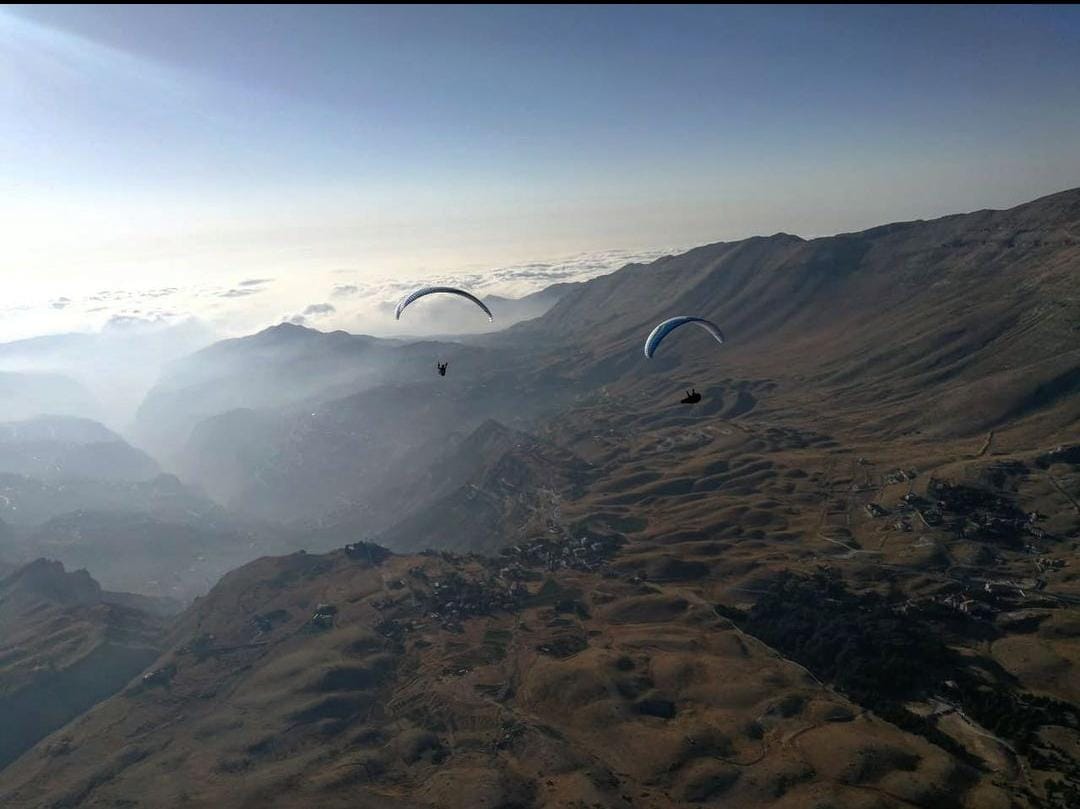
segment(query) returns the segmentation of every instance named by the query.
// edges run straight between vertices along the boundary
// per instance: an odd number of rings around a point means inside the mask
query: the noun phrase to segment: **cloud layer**
[[[355,278],[348,278],[349,272],[340,270],[334,273],[347,279],[332,286],[328,294],[334,300],[348,302],[339,304],[333,325],[348,330],[362,330],[375,334],[404,335],[446,334],[497,330],[506,327],[523,314],[534,316],[543,309],[522,309],[514,319],[499,318],[491,325],[483,318],[476,318],[466,303],[453,308],[439,302],[421,303],[416,314],[429,309],[433,316],[422,315],[398,322],[393,319],[393,312],[401,296],[423,284],[446,285],[467,289],[482,297],[521,298],[556,284],[581,282],[616,270],[628,264],[649,262],[678,251],[677,249],[643,251],[613,250],[581,254],[556,261],[523,263],[494,268],[429,274],[420,279],[389,279],[365,280],[358,271]]]
[[[519,298],[559,283],[578,282],[613,271],[629,263],[648,262],[673,250],[640,251],[610,250],[543,262],[530,262],[491,268],[472,268],[403,277],[381,277],[371,271],[344,269],[270,277],[240,277],[221,284],[95,290],[81,293],[61,288],[46,298],[12,302],[0,311],[0,340],[71,331],[86,331],[129,322],[164,324],[196,317],[224,336],[242,335],[281,322],[389,336],[442,334],[502,328],[510,324],[508,317],[535,316],[539,309],[505,310],[492,326],[465,307],[430,301],[418,305],[413,316],[400,322],[393,320],[393,307],[403,294],[422,284],[442,284],[466,288],[483,297]]]

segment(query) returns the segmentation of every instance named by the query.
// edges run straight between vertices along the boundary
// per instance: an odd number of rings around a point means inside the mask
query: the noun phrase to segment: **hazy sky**
[[[493,290],[525,291],[554,280],[610,269],[630,257],[778,230],[817,235],[983,207],[1005,207],[1080,183],[1080,12],[1070,7],[821,8],[579,7],[424,8],[7,6],[0,9],[0,268],[7,290],[0,306],[0,338],[97,325],[118,314],[153,319],[195,314],[229,333],[304,315],[314,324],[378,331],[371,298],[422,278],[491,278]]]

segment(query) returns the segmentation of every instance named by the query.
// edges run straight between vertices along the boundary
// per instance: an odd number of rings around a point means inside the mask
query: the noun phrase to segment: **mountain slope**
[[[491,417],[518,427],[566,396],[542,379],[529,379],[528,369],[518,366],[519,358],[488,349],[423,342],[400,349],[396,379],[341,398],[326,398],[295,407],[236,410],[203,420],[196,426],[177,463],[186,479],[202,481],[210,492],[241,513],[262,519],[307,524],[333,512],[360,506],[386,481],[408,481],[416,464],[424,466],[440,456],[447,443],[471,431]],[[450,363],[450,374],[443,378],[434,373],[434,360],[441,357]]]
[[[207,516],[171,520],[145,513],[110,511],[75,511],[51,519],[36,527],[21,543],[22,554],[30,556],[40,555],[60,560],[69,567],[87,569],[108,588],[185,602],[203,594],[227,571],[264,552],[278,548],[273,536],[257,536],[227,520],[217,520]]]
[[[100,424],[88,419],[48,416],[40,416],[26,421],[0,423],[0,474],[15,474],[47,480],[93,479],[111,481],[146,481],[158,475],[161,471],[156,462],[145,453],[131,446],[118,435]]]
[[[178,461],[184,477],[204,482],[217,497],[258,518],[309,523],[329,514],[360,507],[386,476],[403,483],[401,464],[431,463],[448,433],[469,432],[489,417],[527,431],[566,407],[609,395],[628,418],[668,406],[685,386],[696,385],[707,398],[699,410],[719,416],[765,412],[826,433],[854,430],[866,439],[913,435],[932,438],[1025,432],[1024,445],[1064,439],[1080,417],[1076,387],[1080,378],[1080,305],[1076,282],[1080,258],[1080,191],[1070,191],[1006,211],[986,211],[923,222],[902,223],[810,241],[784,234],[702,247],[579,284],[541,317],[457,347],[423,342],[385,350],[394,357],[392,377],[348,397],[327,392],[291,407],[272,402],[216,415],[199,422]],[[641,342],[657,320],[688,311],[720,322],[729,340],[721,347],[693,328],[672,334],[652,361],[641,356]],[[296,342],[330,352],[314,366],[327,369],[338,356],[328,346],[353,339],[294,328],[255,337],[253,345]],[[263,382],[270,387],[292,377],[288,350]],[[450,376],[440,379],[430,368],[438,358],[450,359]],[[216,349],[248,355],[243,341]]]
[[[55,517],[81,510],[148,513],[163,519],[185,520],[222,517],[222,508],[198,492],[182,484],[175,476],[162,474],[150,480],[130,481],[83,479],[53,481],[19,475],[0,474],[0,517],[12,525],[25,527],[37,525]]]
[[[894,432],[919,429],[955,435],[987,429],[1045,410],[1054,412],[1045,427],[1060,429],[1077,419],[1074,394],[1080,384],[1080,190],[1072,190],[1004,211],[983,211],[924,222],[897,223],[862,232],[807,241],[784,234],[704,247],[587,282],[540,318],[513,328],[506,337],[518,344],[555,343],[571,353],[580,382],[592,386],[639,379],[639,388],[656,391],[655,376],[698,382],[699,386],[738,374],[778,380],[797,390],[826,393],[830,410],[853,412],[873,409],[872,429]],[[687,312],[721,323],[729,342],[718,350],[703,335],[683,332],[670,337],[652,363],[641,360],[639,347],[651,327],[662,318]]]
[[[76,416],[98,415],[99,407],[89,392],[72,378],[56,373],[33,371],[5,371],[0,371],[0,420],[18,420],[31,418],[46,413],[53,413]]]
[[[0,767],[5,766],[40,739],[120,688],[159,655],[162,620],[145,612],[110,601],[85,571],[67,573],[59,563],[39,559],[0,579],[0,711]]]
[[[135,424],[136,433],[148,446],[170,454],[184,441],[191,428],[201,419],[242,407],[279,406],[296,403],[334,386],[355,379],[362,387],[364,374],[377,376],[374,366],[383,350],[375,339],[338,332],[327,334],[291,324],[281,324],[251,336],[218,342],[170,365],[139,407]]]
[[[152,686],[129,688],[40,745],[3,773],[0,796],[6,806],[69,805],[108,806],[134,795],[153,805],[435,807],[646,806],[661,809],[705,802],[753,807],[827,804],[846,809],[866,806],[867,793],[880,805],[1007,806],[1008,794],[979,771],[919,738],[868,715],[737,629],[694,594],[652,588],[570,571],[555,581],[525,585],[491,566],[434,557],[392,557],[359,548],[322,557],[298,555],[256,562],[230,575],[182,619],[156,668],[164,674]]]
[[[378,542],[396,550],[415,550],[431,547],[459,552],[495,553],[508,544],[561,531],[559,508],[560,499],[579,496],[590,477],[589,464],[552,444],[547,444],[525,433],[510,430],[495,421],[487,421],[462,442],[460,446],[405,485],[396,485],[377,498],[384,503],[400,491],[393,508],[405,517],[377,536]]]
[[[140,406],[136,421],[136,433],[151,446],[165,446],[175,450],[199,421],[238,409],[285,409],[340,398],[386,383],[403,384],[426,378],[434,365],[434,357],[444,357],[457,364],[469,364],[485,352],[456,344],[424,343],[409,344],[339,331],[326,333],[285,322],[247,337],[221,341],[171,364]]]
[[[17,807],[125,804],[217,806],[666,807],[688,806],[974,809],[1072,809],[1080,800],[1080,554],[1080,448],[1076,443],[1077,216],[1080,194],[1070,192],[1012,210],[893,225],[809,242],[786,234],[706,247],[588,282],[537,319],[475,342],[443,379],[430,372],[431,343],[403,351],[418,375],[306,406],[268,405],[203,422],[200,457],[223,458],[238,448],[254,453],[237,468],[236,504],[307,519],[294,537],[346,548],[257,560],[228,574],[174,624],[151,682],[135,684],[50,736],[0,773],[0,803]],[[654,321],[685,308],[718,319],[730,339],[720,348],[695,330],[674,335],[652,362],[641,357],[641,342]],[[378,532],[401,548],[442,545],[407,557],[356,540]],[[705,395],[693,408],[677,403],[689,383]],[[454,555],[446,546],[485,550],[489,555]]]

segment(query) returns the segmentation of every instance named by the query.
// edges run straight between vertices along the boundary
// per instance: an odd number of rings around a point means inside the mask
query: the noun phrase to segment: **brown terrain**
[[[677,806],[1021,809],[1080,807],[1080,195],[1072,190],[1007,211],[985,211],[807,241],[787,234],[707,246],[581,284],[537,319],[476,340],[483,356],[442,400],[424,400],[425,418],[463,420],[470,385],[508,397],[501,413],[485,407],[469,430],[424,470],[414,466],[418,443],[343,509],[328,536],[352,536],[345,548],[259,559],[231,572],[170,625],[157,660],[114,695],[43,739],[0,772],[0,805],[7,807],[672,807]],[[674,333],[650,362],[640,354],[643,337],[659,319],[685,312],[712,318],[728,335],[723,347],[693,328]],[[284,443],[272,447],[281,479],[258,484],[297,493],[289,475],[317,474],[310,443],[289,456]],[[349,410],[379,398],[378,387],[318,410],[343,436]],[[314,414],[273,416],[315,434]],[[692,384],[705,398],[691,409],[677,402]],[[408,379],[393,394],[428,384]]]
[[[0,767],[10,763],[29,746],[26,740],[38,740],[120,689],[162,652],[161,637],[165,619],[150,599],[106,592],[84,571],[67,573],[61,564],[42,559],[15,570],[0,570],[0,728]]]

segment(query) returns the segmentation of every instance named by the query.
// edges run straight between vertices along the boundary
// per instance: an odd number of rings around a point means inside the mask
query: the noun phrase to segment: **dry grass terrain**
[[[142,678],[47,738],[0,773],[0,805],[15,807],[669,807],[682,806],[1018,809],[1080,804],[1080,194],[1074,190],[1022,206],[809,241],[785,235],[710,246],[582,284],[544,316],[481,341],[502,346],[475,384],[536,399],[557,390],[527,435],[487,421],[405,490],[384,496],[403,517],[381,535],[397,549],[438,548],[399,555],[360,541],[339,550],[259,559],[228,574],[173,624],[165,652]],[[719,348],[703,333],[675,333],[651,362],[641,357],[641,338],[657,320],[686,310],[721,322],[730,342]],[[448,405],[424,401],[431,417],[467,410],[463,393]],[[691,384],[705,397],[692,409],[676,403]],[[353,540],[366,535],[359,509]]]

